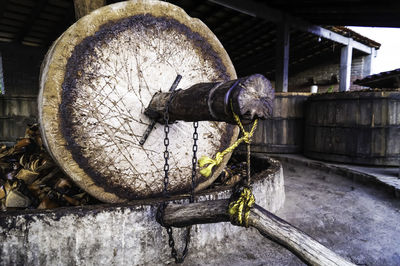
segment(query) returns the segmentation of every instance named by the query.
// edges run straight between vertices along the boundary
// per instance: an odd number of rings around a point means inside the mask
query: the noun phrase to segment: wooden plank
[[[82,17],[99,8],[105,5],[107,1],[103,0],[74,0],[75,14],[76,20],[78,20]]]
[[[7,18],[13,20],[20,21],[24,21],[26,20],[26,16],[21,14],[14,13],[7,11],[6,10],[3,14],[3,18]]]
[[[17,37],[16,40],[17,42],[21,43],[26,35],[29,33],[35,21],[39,16],[42,10],[46,4],[47,0],[41,0],[37,2],[29,17],[25,22],[25,26],[21,31]]]
[[[275,85],[276,91],[281,92],[288,92],[288,82],[289,60],[290,34],[289,23],[290,22],[286,21],[278,25],[276,47],[277,51],[276,56],[276,81]]]
[[[168,105],[169,121],[173,122],[177,120],[181,120],[189,122],[198,121],[222,121],[236,125],[237,124],[232,114],[231,107],[240,118],[242,122],[250,122],[257,118],[265,119],[272,116],[272,102],[274,98],[274,92],[270,82],[263,76],[259,74],[255,74],[250,76],[226,82],[221,82],[201,83],[193,85],[188,89],[176,91],[171,99],[171,92],[160,92],[154,95],[144,113],[149,117],[163,124],[167,103]]]
[[[16,27],[20,27],[24,25],[25,24],[21,21],[16,20],[8,18],[3,17],[1,21],[2,26],[3,25],[6,25]]]
[[[339,79],[340,81],[339,86],[339,90],[342,91],[348,91],[350,88],[351,70],[352,54],[352,50],[353,48],[351,42],[349,45],[342,47],[341,51],[340,66]]]

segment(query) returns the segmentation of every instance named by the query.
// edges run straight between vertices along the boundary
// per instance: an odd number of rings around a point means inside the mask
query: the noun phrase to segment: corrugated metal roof
[[[394,70],[378,73],[379,74],[370,75],[362,79],[358,79],[353,83],[362,86],[373,88],[400,88],[400,68]]]
[[[374,48],[379,49],[381,45],[381,44],[362,35],[346,27],[342,26],[326,26],[325,28],[335,32],[344,36],[352,38],[354,40]]]

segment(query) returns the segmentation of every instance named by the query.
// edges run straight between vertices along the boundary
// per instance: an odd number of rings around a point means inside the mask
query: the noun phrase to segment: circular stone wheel
[[[183,76],[178,88],[184,89],[201,82],[227,81],[236,78],[235,71],[228,55],[214,34],[199,20],[188,16],[181,8],[165,2],[155,1],[127,1],[103,7],[80,19],[58,38],[49,50],[42,66],[39,101],[39,116],[42,134],[47,149],[65,172],[83,189],[101,201],[110,202],[122,202],[130,200],[161,196],[164,184],[164,125],[157,124],[144,145],[140,146],[138,142],[151,122],[143,113],[155,92],[168,91],[178,73]],[[193,136],[193,123],[178,122],[170,125],[169,138],[169,192],[182,193],[190,190]],[[229,146],[237,139],[238,133],[237,127],[225,123],[209,122],[199,122],[198,156],[206,155],[210,157]],[[229,154],[213,173],[213,177],[219,175],[229,158]],[[206,181],[198,174],[197,183]]]

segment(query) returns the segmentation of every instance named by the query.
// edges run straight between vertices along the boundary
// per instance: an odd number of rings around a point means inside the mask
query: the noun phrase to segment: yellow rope
[[[231,152],[242,142],[248,143],[248,145],[251,141],[251,138],[257,126],[258,120],[258,119],[255,120],[250,132],[246,132],[240,120],[239,116],[235,114],[232,109],[232,112],[235,120],[240,128],[242,132],[243,136],[240,138],[232,145],[223,151],[216,154],[215,159],[206,156],[202,156],[198,161],[199,165],[201,169],[200,172],[203,176],[208,177],[211,175],[213,167],[219,165],[222,161],[225,155]],[[209,165],[205,168],[202,168],[207,165]]]
[[[231,223],[235,225],[238,225],[248,227],[248,219],[250,214],[250,210],[253,206],[255,202],[255,198],[250,189],[251,188],[244,187],[242,192],[240,194],[239,198],[235,201],[230,202],[228,211],[230,218]]]

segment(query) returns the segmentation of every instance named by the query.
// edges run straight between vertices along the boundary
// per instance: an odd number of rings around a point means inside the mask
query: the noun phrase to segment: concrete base
[[[52,211],[35,211],[0,214],[0,234],[3,238],[0,242],[0,265],[83,265],[121,265],[166,264],[172,262],[165,229],[160,226],[155,220],[155,216],[158,200],[153,200],[125,205],[117,205],[91,206],[76,208],[62,208]],[[253,192],[256,198],[257,203],[271,212],[275,212],[283,206],[285,195],[282,168],[279,162],[269,158],[263,161],[273,166],[254,176]],[[207,250],[217,251],[223,247],[226,240],[231,237],[241,233],[245,228],[233,226],[229,223],[200,225],[192,227],[192,241],[190,245],[207,253]],[[230,190],[215,190],[197,196],[196,201],[211,200],[229,198]],[[178,233],[175,237],[178,247],[182,246],[181,240],[185,229],[175,229]]]
[[[400,171],[399,167],[379,166],[366,166],[347,164],[334,163],[310,159],[299,154],[269,154],[282,162],[286,162],[303,165],[309,167],[345,176],[357,182],[363,183],[382,188],[391,195],[397,198],[400,198]]]

